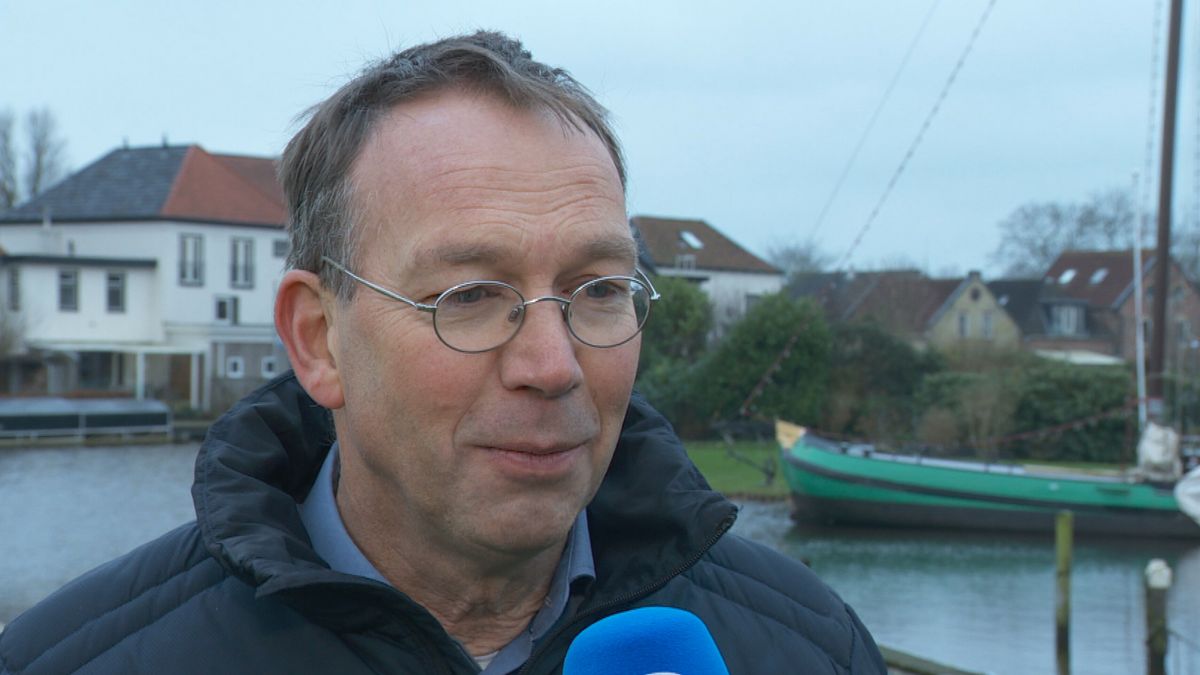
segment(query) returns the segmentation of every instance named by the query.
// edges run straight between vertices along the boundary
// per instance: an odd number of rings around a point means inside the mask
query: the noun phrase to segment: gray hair
[[[323,256],[354,266],[357,252],[354,234],[356,218],[350,174],[353,165],[376,121],[394,106],[433,91],[457,88],[493,95],[521,110],[547,110],[578,131],[591,130],[605,144],[616,168],[623,189],[627,179],[620,145],[608,122],[606,110],[567,71],[534,61],[519,41],[497,32],[481,31],[470,35],[453,37],[407,49],[370,66],[326,100],[308,111],[308,122],[289,142],[281,159],[279,171],[288,209],[291,246],[287,261],[290,268],[319,272],[323,283],[344,300],[353,296],[354,283],[320,263]]]

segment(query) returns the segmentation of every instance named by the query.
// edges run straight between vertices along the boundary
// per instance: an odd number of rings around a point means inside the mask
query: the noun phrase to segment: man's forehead
[[[460,266],[476,264],[489,265],[500,265],[525,255],[526,250],[510,242],[473,239],[451,240],[432,243],[415,250],[417,260],[445,266]],[[637,258],[637,248],[632,236],[621,236],[611,231],[601,232],[598,228],[591,236],[575,241],[563,241],[561,247],[573,260],[578,262],[611,261],[633,265]]]
[[[520,107],[487,92],[472,92],[452,88],[432,92],[395,105],[373,123],[373,127],[357,158],[353,172],[361,180],[364,168],[373,173],[385,167],[383,179],[403,177],[409,183],[476,166],[496,166],[483,158],[497,159],[490,151],[510,145],[508,156],[519,155],[521,143],[535,142],[553,144],[559,150],[554,163],[567,166],[594,162],[597,174],[620,181],[615,162],[601,138],[581,123],[572,123],[549,109],[538,107]]]

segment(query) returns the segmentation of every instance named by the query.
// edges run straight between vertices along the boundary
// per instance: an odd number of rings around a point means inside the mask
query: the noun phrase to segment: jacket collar
[[[287,596],[323,597],[321,602],[302,602],[342,621],[356,613],[335,598],[345,598],[348,584],[369,595],[396,595],[392,588],[329,571],[312,549],[295,507],[311,486],[334,439],[331,415],[309,398],[290,371],[243,399],[213,425],[199,451],[192,493],[202,537],[209,552],[231,573],[255,587],[259,596],[285,591]],[[653,590],[693,563],[730,526],[737,508],[710,488],[688,457],[668,422],[635,393],[627,411],[619,444],[602,485],[587,510],[598,576],[592,605]],[[360,606],[355,623],[371,620]]]

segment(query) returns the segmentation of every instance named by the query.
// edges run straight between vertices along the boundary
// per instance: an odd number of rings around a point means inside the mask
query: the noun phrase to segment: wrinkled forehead
[[[624,191],[615,165],[604,143],[590,130],[567,125],[550,112],[516,108],[491,96],[448,92],[397,106],[378,121],[353,168],[353,199],[365,229],[362,241],[397,247],[404,258],[468,259],[497,258],[513,247],[572,247],[592,253],[628,255],[631,262],[637,257],[625,212]]]
[[[430,93],[394,106],[375,120],[351,168],[351,175],[356,186],[370,183],[372,178],[382,179],[395,185],[414,184],[434,179],[448,172],[480,167],[509,168],[518,173],[513,178],[526,181],[551,178],[553,172],[586,163],[593,165],[597,180],[615,180],[623,193],[616,164],[604,142],[592,130],[573,118],[567,118],[543,107],[520,107],[486,92],[447,89]],[[537,157],[537,165],[528,164],[530,156]]]

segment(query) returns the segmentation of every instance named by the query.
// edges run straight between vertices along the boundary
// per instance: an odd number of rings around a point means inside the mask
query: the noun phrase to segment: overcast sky
[[[1164,45],[1166,0],[998,0],[924,139],[857,247],[851,248],[938,97],[989,2],[985,0],[847,0],[839,2],[615,1],[579,3],[521,0],[490,2],[348,0],[341,2],[207,0],[203,2],[0,0],[0,106],[22,116],[31,108],[48,106],[57,117],[72,170],[80,168],[121,144],[197,143],[214,152],[276,156],[297,127],[294,119],[372,60],[411,44],[482,27],[504,30],[523,39],[536,58],[568,69],[610,107],[629,160],[631,214],[702,218],[757,253],[812,237],[820,248],[860,269],[906,262],[939,274],[977,269],[998,274],[988,257],[998,242],[997,222],[1029,200],[1080,201],[1099,189],[1130,187],[1133,173],[1146,168],[1151,103],[1153,50],[1157,12]],[[1200,115],[1200,1],[1187,7],[1176,186],[1177,208],[1196,210]],[[820,228],[815,222],[923,24],[923,33]],[[1161,85],[1154,85],[1154,129],[1160,127]]]

